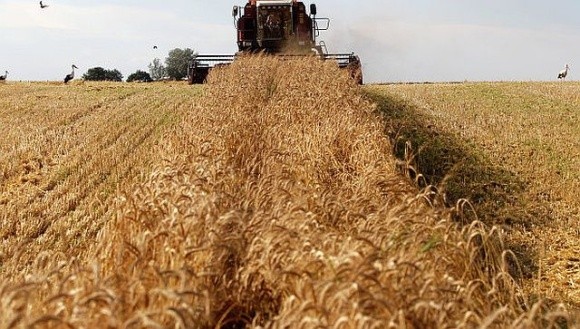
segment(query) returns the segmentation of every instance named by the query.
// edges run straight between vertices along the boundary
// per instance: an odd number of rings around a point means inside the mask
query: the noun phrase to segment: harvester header
[[[204,82],[210,70],[216,65],[226,65],[234,60],[239,54],[256,53],[260,52],[288,58],[317,55],[323,60],[334,60],[340,68],[345,68],[358,83],[362,85],[362,73],[360,59],[354,53],[346,54],[328,54],[324,42],[317,43],[316,39],[321,31],[328,30],[330,23],[330,19],[317,17],[317,8],[315,4],[311,4],[308,12],[303,2],[295,0],[249,0],[244,7],[234,6],[232,12],[237,33],[238,54],[232,55],[197,55],[190,65],[188,71],[190,84]]]

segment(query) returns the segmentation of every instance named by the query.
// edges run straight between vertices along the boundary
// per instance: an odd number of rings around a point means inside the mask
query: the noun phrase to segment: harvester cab
[[[188,70],[188,80],[190,84],[204,83],[211,68],[220,65],[226,65],[234,60],[240,54],[261,52],[287,58],[317,55],[323,60],[335,60],[340,68],[347,69],[352,77],[360,84],[362,84],[362,72],[360,59],[354,53],[346,54],[328,54],[324,43],[316,44],[316,38],[320,35],[320,31],[328,30],[330,23],[330,18],[317,18],[317,8],[315,4],[310,4],[310,13],[308,13],[303,2],[295,0],[249,0],[244,7],[234,6],[232,12],[237,32],[238,53],[234,55],[196,55]]]

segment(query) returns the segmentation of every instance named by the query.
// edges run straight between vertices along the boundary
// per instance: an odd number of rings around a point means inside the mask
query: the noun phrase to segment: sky
[[[324,41],[331,53],[356,53],[362,60],[365,82],[524,81],[543,81],[556,80],[557,73],[567,64],[571,65],[568,79],[575,80],[575,59],[580,57],[580,1],[570,0],[311,0],[305,4],[316,3],[319,17],[331,18],[329,30],[322,32],[317,41]],[[95,66],[119,70],[126,77],[137,70],[145,70],[155,57],[164,60],[172,48],[190,48],[201,54],[232,54],[237,50],[235,26],[231,14],[233,5],[245,5],[245,0],[73,0],[43,0],[49,7],[41,10],[37,0],[0,0],[0,74],[9,70],[9,80],[60,80],[71,71],[71,64],[78,66],[77,77]],[[580,60],[577,68],[580,73]]]

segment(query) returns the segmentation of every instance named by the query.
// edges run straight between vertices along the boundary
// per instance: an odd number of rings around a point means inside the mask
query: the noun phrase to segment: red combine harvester
[[[235,55],[196,55],[188,69],[188,84],[197,84],[204,83],[211,69],[215,66],[230,63],[241,54],[262,52],[286,58],[309,56],[317,56],[323,60],[335,60],[339,67],[347,70],[353,79],[359,84],[363,83],[361,62],[358,56],[353,53],[347,54],[328,54],[324,42],[316,43],[316,38],[321,31],[328,30],[330,19],[316,17],[317,11],[315,3],[310,5],[310,11],[308,15],[304,3],[296,0],[251,0],[242,8],[234,5],[232,13],[237,31],[237,41],[239,52]]]

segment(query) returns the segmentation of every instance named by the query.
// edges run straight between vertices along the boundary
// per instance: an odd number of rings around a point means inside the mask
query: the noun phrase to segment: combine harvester
[[[205,82],[207,76],[213,67],[226,65],[234,61],[236,57],[246,54],[257,53],[264,53],[279,56],[285,59],[308,56],[317,56],[323,60],[331,60],[336,61],[339,67],[347,70],[352,78],[359,84],[363,83],[361,60],[354,53],[346,54],[328,54],[324,42],[316,43],[316,38],[321,31],[328,30],[330,23],[330,18],[316,18],[317,11],[315,3],[310,5],[310,14],[307,13],[304,3],[296,0],[249,0],[244,8],[234,6],[232,13],[237,31],[237,41],[239,52],[234,55],[196,55],[188,69],[188,84],[199,84]]]

